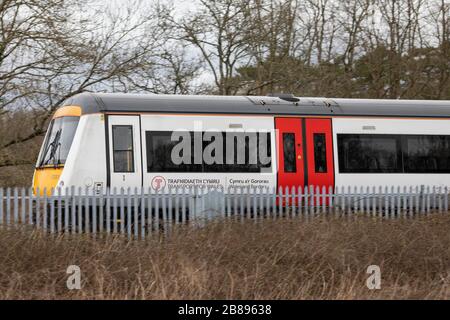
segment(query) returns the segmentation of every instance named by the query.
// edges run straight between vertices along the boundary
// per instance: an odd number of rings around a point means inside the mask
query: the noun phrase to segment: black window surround
[[[129,125],[112,125],[113,155],[113,165],[115,173],[131,173],[135,172],[134,161],[133,126]],[[126,130],[127,136],[123,135]]]
[[[380,173],[415,174],[441,174],[450,173],[450,135],[418,135],[414,134],[410,135],[376,134],[337,134],[339,166],[339,173],[360,174]]]
[[[324,133],[314,133],[313,135],[314,151],[314,156],[315,172],[318,173],[327,173],[327,159],[326,138],[326,134]]]
[[[283,133],[282,138],[283,136],[283,150],[284,168],[284,172],[287,173],[296,173],[297,171],[296,164],[295,133]]]
[[[260,134],[266,134],[267,148],[268,157],[271,157],[271,134],[268,132],[258,132],[255,152],[258,154],[258,164],[249,164],[249,149],[251,144],[248,137],[244,137],[245,140],[241,140],[237,137],[234,137],[234,160],[233,164],[227,164],[227,158],[226,141],[225,134],[228,132],[214,132],[222,135],[223,149],[224,147],[222,163],[206,164],[202,159],[201,163],[195,163],[194,154],[194,134],[201,134],[203,138],[204,132],[189,132],[191,139],[191,164],[172,164],[171,157],[172,148],[181,141],[181,137],[179,141],[171,141],[172,131],[145,131],[146,142],[145,140],[147,155],[147,172],[190,172],[221,173],[231,172],[236,173],[254,173],[261,172],[261,169],[271,168],[271,161],[267,164],[262,164],[259,158]],[[237,145],[240,141],[245,141],[245,163],[241,164],[237,163]],[[215,141],[214,137],[211,141],[202,141],[202,155],[206,146]]]

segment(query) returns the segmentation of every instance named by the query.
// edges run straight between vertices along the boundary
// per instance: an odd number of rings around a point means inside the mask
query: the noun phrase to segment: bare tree
[[[237,66],[249,63],[247,47],[250,40],[248,32],[249,30],[249,7],[246,1],[226,0],[199,0],[199,9],[192,13],[181,18],[173,17],[171,22],[178,33],[175,39],[184,41],[193,46],[199,53],[205,63],[207,69],[212,75],[218,94],[227,95],[235,94],[240,86],[233,82]]]
[[[33,126],[29,126],[18,135],[0,144],[0,151],[19,143],[23,143],[45,133],[46,123],[53,112],[66,99],[80,92],[93,90],[100,91],[114,91],[117,83],[121,83],[120,92],[131,83],[123,83],[122,79],[129,79],[131,75],[153,67],[152,61],[157,61],[161,49],[165,43],[164,32],[159,26],[158,19],[159,15],[154,7],[144,7],[140,1],[131,2],[127,7],[109,9],[99,8],[95,11],[83,12],[83,8],[78,7],[83,3],[77,0],[60,0],[55,4],[49,0],[35,0],[28,2],[20,0],[8,0],[9,6],[3,6],[1,26],[8,32],[3,34],[2,49],[2,58],[0,68],[2,111],[20,108],[27,108],[35,114]]]

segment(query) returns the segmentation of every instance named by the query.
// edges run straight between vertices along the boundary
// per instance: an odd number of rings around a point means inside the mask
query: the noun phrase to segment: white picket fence
[[[330,189],[309,186],[305,188],[279,189],[242,188],[216,189],[187,188],[155,191],[143,188],[130,190],[118,189],[107,190],[77,189],[52,190],[49,197],[45,189],[41,197],[38,189],[35,195],[32,189],[20,188],[0,188],[0,227],[28,225],[53,233],[70,233],[109,234],[116,233],[143,238],[151,234],[169,234],[174,227],[181,225],[204,226],[208,221],[220,219],[233,219],[238,221],[253,220],[302,217],[307,218],[318,214],[329,215],[333,214],[342,216],[363,215],[386,218],[412,217],[433,212],[448,212],[449,192],[448,187],[424,187],[420,186],[407,188],[393,187],[342,188]]]

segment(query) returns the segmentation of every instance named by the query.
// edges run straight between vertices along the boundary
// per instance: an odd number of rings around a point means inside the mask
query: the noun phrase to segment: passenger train
[[[33,181],[34,188],[47,189],[72,187],[93,188],[99,194],[110,188],[141,188],[157,191],[181,187],[237,187],[266,188],[318,186],[323,187],[356,186],[450,186],[450,101],[343,99],[296,97],[288,94],[265,96],[204,96],[83,93],[71,97],[56,111],[49,125],[36,165]],[[174,139],[174,133],[184,131],[194,151],[205,152],[222,136],[233,134],[226,147],[220,146],[213,151],[214,162],[196,157],[193,151],[179,153],[186,162],[173,161],[174,149],[181,140]],[[239,148],[245,151],[241,161],[233,161]],[[257,138],[253,143],[249,137],[252,133]],[[265,158],[258,149],[265,149]]]

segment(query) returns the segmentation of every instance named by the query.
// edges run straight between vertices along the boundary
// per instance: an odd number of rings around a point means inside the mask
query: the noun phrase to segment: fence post
[[[121,225],[123,226],[123,230],[121,227],[121,232],[123,235],[126,225],[126,229],[128,238],[131,238],[132,232],[131,228],[132,222],[132,218],[131,214],[132,208],[132,197],[135,198],[132,194],[131,189],[130,187],[127,188],[126,199],[127,197],[126,216],[127,217],[122,220],[121,218]]]
[[[65,194],[64,213],[64,232],[67,233],[69,232],[69,202],[72,198],[72,195],[69,190],[70,190],[66,185],[65,190]],[[72,204],[73,206],[73,203]]]
[[[159,212],[160,208],[160,200],[159,202],[160,189],[156,189],[154,195],[156,196],[154,197],[155,203],[154,207],[155,209],[154,221],[155,223],[155,230],[158,234],[160,230],[160,216]],[[189,213],[190,215],[196,213],[192,212],[195,210],[190,210]]]
[[[99,231],[102,236],[104,229],[104,221],[105,223],[104,214],[104,208],[106,204],[106,202],[104,198],[106,195],[104,191],[103,187],[102,187],[99,192],[99,201],[99,208],[98,206],[99,211],[98,228]]]
[[[185,189],[187,188],[184,185],[181,190],[181,223],[184,225],[186,222],[186,198],[189,197],[189,191]]]
[[[39,187],[36,190],[36,225],[39,229],[40,225],[40,215],[41,197],[41,191]]]
[[[421,185],[420,188],[420,196],[419,198],[421,203],[421,207],[420,211],[422,215],[423,214],[425,213],[426,199],[424,194],[425,190],[424,185]]]
[[[113,190],[112,192],[110,187],[107,187],[106,192],[107,197],[106,200],[106,233],[109,235],[111,232],[111,203],[114,203],[114,199],[111,199],[112,193],[115,191]],[[114,212],[114,207],[113,210]]]
[[[152,199],[152,189],[150,185],[148,188],[147,208],[148,215],[147,218],[147,223],[148,235],[151,236],[153,229],[153,218]]]
[[[233,193],[233,209],[234,221],[237,221],[238,219],[238,212],[237,208],[238,204],[237,192],[237,188],[236,187],[232,187]]]
[[[403,212],[401,213],[403,217],[406,217],[407,213],[408,204],[407,199],[408,201],[407,193],[407,189],[406,185],[404,186],[403,187],[402,201],[403,207]]]
[[[353,188],[352,199],[351,204],[353,209],[353,213],[356,215],[358,214],[359,210],[359,196],[357,187],[356,184]]]
[[[444,209],[447,214],[448,212],[448,208],[449,210],[448,206],[449,192],[447,185],[446,187],[445,185],[445,190],[444,205]]]
[[[388,205],[387,193],[388,191],[388,186],[385,186],[383,192],[383,187],[381,186],[379,186],[379,199],[380,203],[378,215],[380,216],[378,217],[383,217],[383,207],[385,211],[386,212],[389,206]]]
[[[296,189],[293,185],[291,188],[290,196],[291,210],[291,218],[297,217],[296,216],[297,207],[296,200],[297,200]]]
[[[357,199],[355,205],[355,212],[358,216],[359,215],[364,212],[364,203],[365,199],[364,196],[364,190],[363,186],[359,186],[359,189],[356,185],[355,187],[355,192],[357,193],[356,197]]]
[[[257,219],[259,218],[261,221],[264,217],[264,193],[265,193],[262,187],[257,189],[259,190],[259,209],[257,213]]]
[[[395,218],[395,200],[396,200],[394,192],[395,192],[394,186],[391,186],[391,190],[389,195],[390,205],[390,215],[386,218]]]
[[[139,196],[138,189],[139,188],[135,187],[134,192],[134,206],[133,210],[134,214],[134,231],[134,236],[137,240],[139,236],[139,212],[140,208],[139,207]]]
[[[339,187],[335,188],[337,189],[337,196],[339,200],[338,208],[339,212],[339,214],[343,216],[345,213],[346,202],[345,195],[345,188],[344,186],[340,186],[340,188]],[[340,189],[340,191],[338,190]]]
[[[120,189],[120,216],[119,220],[120,226],[119,224],[120,230],[120,234],[123,235],[125,234],[125,195],[127,194],[129,194],[129,186],[127,189],[126,194],[125,194],[125,190],[122,186]],[[129,199],[129,197],[126,198]]]
[[[309,216],[310,211],[309,196],[309,190],[310,192],[309,186],[305,186],[304,189],[304,194],[305,212],[305,218],[308,218]]]
[[[23,186],[21,189],[21,214],[20,223],[24,225],[25,224],[26,216],[26,199],[27,197],[26,190]]]
[[[62,227],[61,218],[62,220],[62,202],[61,187],[58,187],[57,190],[57,226],[56,230],[59,232],[61,231]]]
[[[5,198],[6,204],[6,224],[9,229],[11,222],[11,189],[8,187],[6,190],[6,200]]]
[[[270,199],[272,203],[271,206],[270,214],[273,220],[277,219],[276,218],[277,206],[277,189],[274,185],[274,187],[272,187],[272,192],[270,196]]]
[[[339,215],[341,203],[340,199],[339,188],[338,186],[335,186],[333,196],[333,212],[335,217],[338,217]]]
[[[43,229],[45,233],[47,231],[48,221],[48,201],[47,188],[44,188],[43,203],[44,201],[43,219]]]
[[[251,219],[251,199],[253,196],[252,192],[251,194],[251,189],[249,185],[247,185],[246,190],[246,199],[245,203],[246,211],[246,217],[247,219]]]
[[[317,214],[320,214],[321,212],[321,205],[320,201],[321,197],[321,191],[319,186],[316,186],[315,189],[316,198],[315,199],[315,210]]]
[[[161,205],[162,210],[163,224],[164,230],[164,234],[167,236],[169,233],[169,224],[167,210],[167,202],[166,204],[167,195],[165,187],[164,187],[161,194],[162,207]]]
[[[146,217],[146,210],[145,191],[143,186],[142,188],[141,186],[139,195],[140,197],[139,203],[141,204],[140,207],[141,217],[140,221],[141,229],[141,238],[142,240],[145,239]]]
[[[303,203],[302,198],[303,200],[303,190],[302,186],[299,186],[298,189],[297,193],[298,209],[298,216],[301,218],[303,214]]]
[[[92,199],[92,226],[91,230],[94,237],[96,236],[97,230],[97,198],[96,191],[94,187],[92,187],[91,195]],[[101,201],[99,201],[100,206],[101,205]]]
[[[19,205],[19,197],[18,188],[16,187],[14,187],[13,194],[13,203],[14,221],[14,225],[16,225],[18,224],[18,220],[19,216],[18,217]]]
[[[260,195],[259,188],[255,187],[253,187],[253,218],[255,223],[257,222],[258,218],[258,207]]]
[[[278,217],[282,217],[283,215],[283,188],[280,186],[278,190]]]
[[[399,186],[397,186],[397,193],[395,197],[396,199],[396,214],[397,218],[400,218],[401,215],[402,199],[401,187]]]
[[[409,205],[409,211],[407,208],[407,212],[406,210],[405,215],[407,214],[407,216],[412,217],[414,213],[414,196],[413,192],[414,192],[413,188],[410,184],[409,189],[409,200],[407,200],[407,201]]]
[[[32,225],[33,223],[33,203],[34,199],[33,188],[29,188],[28,191],[29,191],[28,206],[29,211],[28,212],[28,221],[29,225]]]
[[[352,213],[353,205],[353,199],[354,197],[352,193],[351,187],[349,184],[347,187],[347,217],[350,217]],[[344,192],[345,194],[345,191]]]
[[[76,191],[75,186],[72,186],[70,190],[71,195],[72,199],[71,208],[71,227],[70,225],[71,233],[74,234],[76,233],[77,222],[76,219],[77,218],[76,213],[77,204]]]
[[[362,201],[364,204],[363,214],[366,216],[370,216],[370,187],[368,186],[366,186],[364,192],[364,187],[362,188],[364,195],[364,200]]]
[[[310,212],[311,216],[314,216],[316,212],[315,208],[316,202],[315,190],[313,185],[310,185],[309,188],[309,192],[310,198],[309,202],[310,208]]]
[[[83,201],[82,196],[82,188],[78,186],[77,199],[78,206],[77,215],[78,233],[81,234],[82,232],[83,227],[82,222]]]
[[[179,213],[180,205],[180,192],[179,187],[175,187],[175,206],[174,211],[175,225],[178,225],[180,220],[180,211]]]
[[[169,233],[169,225],[170,223],[168,215],[168,196],[166,196],[170,193],[170,189],[169,187],[166,193],[166,188],[164,187],[161,194],[161,198],[162,204],[161,206],[162,210],[163,224],[164,230],[164,234],[167,236]]]
[[[55,218],[55,192],[56,194],[55,189],[52,188],[50,194],[48,198],[49,203],[50,201],[50,206],[49,221],[47,221],[49,225],[50,231],[50,233],[54,233],[55,231],[55,222],[54,224]]]
[[[328,188],[328,195],[327,193],[328,203],[327,201],[328,208],[327,213],[331,215],[333,211],[334,202],[333,201],[333,188],[334,187],[330,186]]]
[[[3,211],[4,196],[3,194],[4,192],[2,187],[0,187],[0,226],[3,225],[3,217],[4,209]]]
[[[244,216],[244,196],[245,198],[244,191],[244,186],[243,188],[242,186],[238,188],[240,189],[239,204],[240,208],[239,209],[240,221],[243,222]]]
[[[434,184],[431,189],[432,191],[431,200],[430,198],[431,202],[431,208],[434,212],[437,208],[437,200],[436,187]]]
[[[225,195],[225,204],[226,208],[224,212],[224,216],[227,220],[228,219],[231,217],[232,211],[231,206],[232,200],[232,196],[231,191],[232,189],[229,185],[227,188],[227,191]],[[183,196],[182,201],[184,198]]]
[[[90,194],[90,189],[89,187],[85,187],[84,200],[84,207],[85,213],[84,215],[85,217],[84,221],[85,229],[84,231],[87,235],[90,231],[90,207],[91,203]]]

